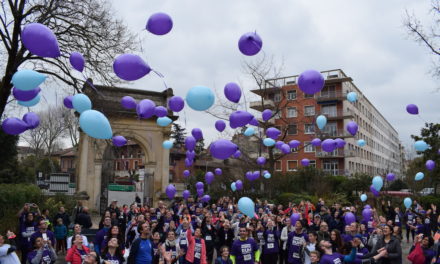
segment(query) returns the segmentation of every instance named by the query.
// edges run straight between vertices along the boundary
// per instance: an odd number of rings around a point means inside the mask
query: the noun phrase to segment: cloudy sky
[[[133,0],[127,1],[113,0],[115,15],[124,20],[128,27],[142,38],[144,56],[150,65],[164,75],[167,83],[177,95],[184,96],[189,88],[195,85],[204,85],[216,90],[221,97],[224,84],[231,81],[241,82],[244,90],[256,88],[242,70],[242,61],[256,59],[240,55],[237,46],[238,39],[243,33],[256,30],[263,39],[263,50],[267,55],[274,56],[277,61],[284,61],[284,76],[295,75],[307,69],[326,70],[340,68],[353,78],[355,83],[397,130],[403,143],[409,145],[411,133],[418,133],[423,122],[420,118],[407,115],[404,107],[411,102],[418,105],[423,119],[432,122],[439,122],[438,86],[429,73],[433,58],[425,48],[412,41],[402,25],[406,10],[413,12],[429,23],[431,18],[429,12],[430,0],[370,0],[366,1],[338,0],[302,0],[280,1],[242,0],[204,1],[200,0],[158,1]],[[205,114],[188,109],[179,116],[189,129],[200,126],[209,139],[219,137],[213,126],[216,119]],[[158,37],[143,31],[147,18],[154,12],[167,12],[173,19],[175,28],[167,35]],[[165,87],[157,76],[151,74],[130,85],[137,88],[160,91]]]

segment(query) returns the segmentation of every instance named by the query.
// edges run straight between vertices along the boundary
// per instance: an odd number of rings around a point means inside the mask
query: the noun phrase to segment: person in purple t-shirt
[[[275,227],[274,223],[270,218],[267,223],[267,227],[263,234],[265,243],[263,246],[262,263],[265,264],[274,264],[278,262],[279,244],[280,232]]]
[[[352,241],[352,245],[353,247],[351,251],[350,255],[343,255],[332,250],[332,245],[330,241],[322,240],[319,243],[319,250],[321,254],[320,264],[341,264],[344,262],[351,262],[355,260],[356,254],[356,249],[359,245],[361,240],[357,239]]]
[[[289,233],[287,242],[288,258],[288,263],[291,264],[303,264],[301,255],[304,246],[308,240],[308,238],[307,234],[303,231],[303,227],[301,221],[298,220],[295,224],[295,229],[293,232]]]
[[[42,237],[36,237],[34,241],[34,248],[36,248],[27,255],[28,263],[50,264],[53,263],[57,260],[57,256],[51,242],[51,240],[45,240],[44,241]]]
[[[231,253],[231,258],[234,264],[257,264],[260,259],[260,251],[258,245],[253,238],[248,238],[248,230],[244,227],[240,227],[239,232],[240,238],[234,241],[232,246]]]

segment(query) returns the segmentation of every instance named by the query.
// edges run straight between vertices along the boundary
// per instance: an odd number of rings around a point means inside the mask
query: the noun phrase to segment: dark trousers
[[[288,261],[288,251],[286,250],[280,249],[279,254],[280,264],[288,264],[287,259]]]
[[[280,253],[274,253],[266,254],[268,253],[263,253],[262,255],[261,253],[261,258],[262,264],[277,264],[278,258],[278,254]]]
[[[409,240],[410,233],[411,233],[413,241],[414,241],[415,234],[415,230],[411,230],[410,227],[407,227],[406,230],[406,237],[408,242]]]

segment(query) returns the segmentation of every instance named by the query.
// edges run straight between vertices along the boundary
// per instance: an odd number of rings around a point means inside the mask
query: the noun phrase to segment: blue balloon
[[[422,152],[426,150],[427,148],[428,150],[429,145],[424,141],[422,140],[420,140],[415,142],[414,146],[416,150]]]
[[[234,182],[232,183],[231,184],[231,190],[235,192],[236,190],[236,183]]]
[[[424,173],[420,172],[418,172],[415,176],[415,181],[419,181],[423,179],[424,177]]]
[[[319,129],[322,130],[325,126],[327,123],[327,118],[323,115],[319,115],[316,119],[316,123]]]
[[[264,178],[269,179],[271,178],[271,174],[270,173],[266,173],[262,176],[264,176]]]
[[[75,95],[74,95],[72,100],[72,104],[74,108],[77,112],[81,113],[92,108],[92,104],[88,96],[84,94],[77,94]]]
[[[12,82],[15,87],[16,88],[20,90],[26,91],[35,89],[38,86],[45,81],[46,77],[46,75],[40,73],[32,70],[25,69],[23,70],[18,71],[13,75],[12,80]]]
[[[412,203],[412,202],[411,198],[407,197],[404,199],[404,204],[407,209],[411,207]]]
[[[266,138],[263,140],[263,144],[268,147],[274,146],[276,142],[271,138]]]
[[[367,195],[366,194],[362,194],[360,197],[361,201],[364,202],[367,200]]]
[[[197,111],[204,111],[208,109],[213,105],[215,100],[215,96],[211,89],[207,87],[201,86],[193,86],[188,92],[186,96],[186,101],[189,106],[193,109]]]
[[[113,134],[111,126],[107,118],[101,112],[94,110],[88,110],[81,113],[79,120],[80,126],[85,133],[91,137],[99,139],[111,139]]]
[[[248,217],[253,218],[255,214],[255,205],[253,201],[249,198],[247,197],[243,197],[239,199],[238,204],[238,209],[243,213],[248,216]]]
[[[157,125],[162,126],[160,127],[165,127],[169,125],[172,121],[169,117],[166,116],[164,117],[157,118]]]
[[[353,102],[357,101],[357,93],[355,92],[349,92],[347,95],[347,99],[349,102]]]
[[[173,142],[169,140],[165,140],[162,145],[163,147],[163,148],[167,149],[171,149],[173,146]]]
[[[372,181],[372,184],[375,190],[377,190],[379,192],[383,186],[383,180],[381,176],[375,176]]]
[[[255,129],[251,127],[249,127],[245,130],[244,135],[247,136],[251,136],[255,134]]]
[[[358,146],[362,147],[366,145],[366,144],[365,140],[361,139],[360,138],[357,142]]]
[[[29,101],[17,101],[18,104],[22,106],[29,107],[35,106],[35,105],[39,103],[39,102],[41,98],[39,93],[36,97]]]

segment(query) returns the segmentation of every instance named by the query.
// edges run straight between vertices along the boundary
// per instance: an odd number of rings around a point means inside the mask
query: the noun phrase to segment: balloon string
[[[417,116],[423,121],[425,122],[423,123],[429,123],[421,117],[419,113]]]
[[[95,92],[96,92],[101,96],[105,96],[92,84],[94,83],[89,82],[87,78],[84,74],[84,73],[81,72],[82,75],[85,81],[89,86],[95,90]]]
[[[163,83],[165,87],[165,89],[168,89],[168,87],[165,81],[165,79],[163,75],[164,74],[162,74],[159,72],[153,69],[152,70],[157,76],[161,78]]]

